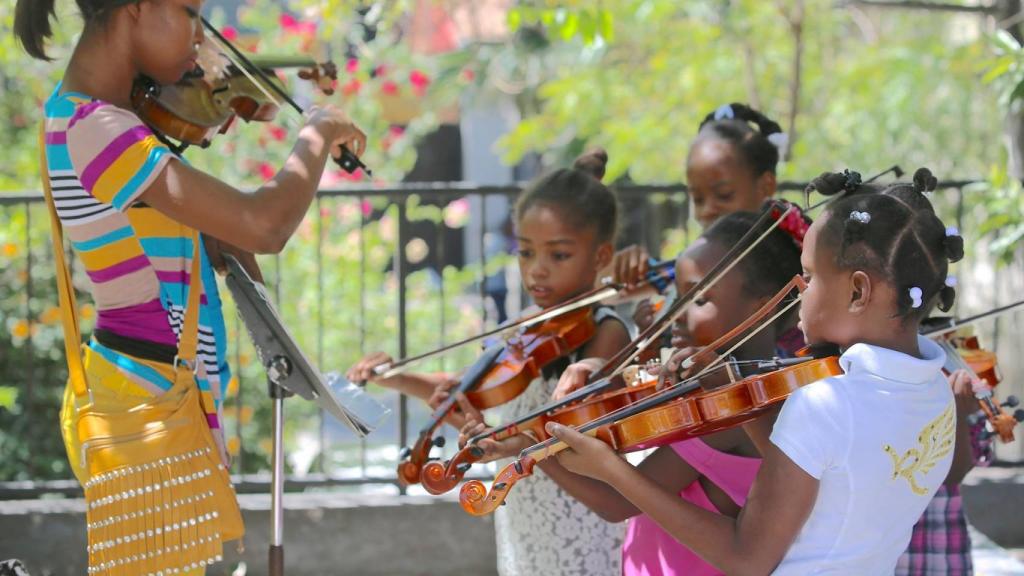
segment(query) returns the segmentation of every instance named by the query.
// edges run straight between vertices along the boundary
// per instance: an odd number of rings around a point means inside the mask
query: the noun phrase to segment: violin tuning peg
[[[1012,408],[1018,406],[1020,403],[1018,398],[1014,395],[1009,395],[1005,400],[1000,406],[1003,407],[1008,407]]]
[[[472,464],[467,462],[468,463],[462,463],[457,465],[456,468],[457,471],[464,474],[465,473],[472,467]]]
[[[507,505],[507,501],[506,500],[502,500],[501,503],[502,507],[503,506]]]
[[[1018,422],[1024,422],[1024,409],[1019,409],[1015,411],[1013,415],[1014,419]]]
[[[443,436],[437,436],[432,439],[432,445],[440,448],[445,446],[446,442],[446,438]]]
[[[485,453],[483,449],[478,446],[472,446],[470,449],[470,454],[475,458],[482,458]]]
[[[399,453],[399,458],[400,460],[404,460],[408,459],[411,455],[411,450],[410,448],[406,446],[407,447],[402,447]]]
[[[504,482],[498,482],[500,483],[496,483],[492,486],[492,490],[502,490],[508,485]]]

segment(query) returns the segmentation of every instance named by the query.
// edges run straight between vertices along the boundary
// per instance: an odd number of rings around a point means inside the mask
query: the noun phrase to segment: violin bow
[[[607,390],[617,383],[616,379],[636,355],[657,338],[664,329],[652,331],[653,325],[634,341],[640,348],[632,352],[629,346],[619,353],[625,360],[622,364],[616,365],[610,375],[592,374],[588,379],[588,384],[557,401],[553,401],[516,418],[511,422],[483,432],[473,437],[451,458],[443,463],[429,462],[423,469],[423,485],[430,493],[441,494],[454,487],[474,463],[483,457],[484,453],[477,444],[484,439],[503,440],[516,434],[529,422],[592,394]],[[644,401],[659,403],[678,397],[675,393],[680,389],[691,390],[686,384],[722,367],[730,354],[767,326],[786,313],[801,300],[799,295],[766,320],[763,319],[796,287],[802,293],[806,286],[800,276],[795,276],[791,281],[749,318],[705,348],[712,351],[729,342],[759,322],[761,324],[723,353],[717,354],[697,375],[655,393]],[[673,305],[683,305],[699,297],[724,275],[793,210],[796,206],[790,205],[788,210],[779,216],[771,226],[746,249],[742,246],[757,232],[757,223],[715,267],[716,271],[710,273]],[[629,411],[639,404],[631,404],[604,416],[591,428],[589,424],[581,427],[580,431],[594,430],[621,417],[627,417],[635,412]],[[466,494],[477,494],[483,485],[466,489]],[[500,491],[509,482],[496,480],[495,489]],[[736,258],[727,265],[722,265],[731,255]],[[773,211],[769,205],[764,214],[770,217]],[[681,310],[668,320],[674,321]],[[614,358],[606,363],[606,367],[613,364]],[[564,445],[549,454],[565,449]],[[671,308],[666,317],[673,313]]]
[[[958,319],[949,317],[944,324],[921,332],[921,336],[934,337],[958,330],[959,328],[993,317],[1024,307],[1024,299],[1013,303],[992,309],[988,311],[964,318]]]
[[[614,378],[653,343],[657,341],[661,335],[685,310],[692,302],[700,298],[723,277],[779,224],[795,207],[791,206],[759,236],[758,230],[772,216],[770,204],[751,228],[719,261],[705,277],[684,294],[676,299],[658,320],[642,332],[630,343],[604,364],[600,370],[591,374],[586,385],[557,401],[550,402],[507,424],[483,433],[470,439],[469,443],[474,443],[520,426],[525,422],[541,415],[552,412],[584,397],[607,390],[615,384]]]
[[[622,284],[608,282],[606,285],[592,289],[561,304],[525,317],[519,320],[443,346],[431,351],[390,363],[385,363],[374,367],[374,371],[380,378],[387,378],[402,373],[409,365],[492,336],[511,333],[516,330],[526,329],[550,320],[615,296],[626,287]],[[654,264],[648,274],[647,282],[651,284],[663,269],[674,263],[671,259]]]
[[[272,91],[301,115],[305,115],[305,110],[281,87],[271,80],[266,73],[246,56],[242,52],[202,15],[200,17],[202,24],[214,37],[217,43],[222,49],[226,48],[230,53],[228,57],[237,68],[271,101],[280,107],[280,100],[269,92]],[[340,167],[349,173],[353,173],[358,169],[362,169],[368,176],[372,176],[372,170],[365,165],[359,157],[349,150],[346,146],[341,145],[341,158],[333,158]],[[236,57],[237,61],[230,56]]]
[[[826,198],[814,205],[810,205],[810,187],[804,189],[805,203],[805,212],[810,212],[832,201],[840,198],[847,193],[844,191],[832,197]],[[864,181],[863,184],[869,184],[877,180],[890,172],[894,174],[897,179],[901,178],[904,172],[899,165],[893,165],[887,169],[878,173]]]

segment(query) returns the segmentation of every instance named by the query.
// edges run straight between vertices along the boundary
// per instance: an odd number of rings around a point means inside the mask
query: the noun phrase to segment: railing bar
[[[480,253],[480,285],[479,289],[480,301],[480,311],[483,322],[483,326],[487,327],[486,298],[487,293],[486,286],[487,277],[486,270],[486,265],[487,261],[485,237],[487,232],[487,197],[480,197],[480,224],[478,240],[478,246]]]
[[[324,371],[324,287],[323,264],[324,230],[324,221],[322,203],[322,197],[318,195],[315,200],[317,231],[316,265],[317,287],[316,293],[317,301],[317,366]],[[326,464],[328,449],[324,412],[321,408],[317,410],[320,449],[319,468],[321,473],[326,473]]]
[[[366,259],[365,230],[367,224],[367,215],[364,206],[367,201],[364,195],[357,196],[359,217],[360,221],[358,233],[359,247],[359,355],[361,359],[366,353]],[[362,477],[366,477],[367,469],[367,443],[365,437],[360,437],[360,471]]]

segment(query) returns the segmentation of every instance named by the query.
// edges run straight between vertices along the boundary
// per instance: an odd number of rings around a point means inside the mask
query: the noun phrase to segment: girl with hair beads
[[[160,85],[172,85],[194,69],[204,34],[199,16],[202,0],[75,0],[85,22],[61,80],[44,104],[46,189],[54,188],[55,222],[63,226],[86,272],[98,315],[92,338],[78,359],[74,306],[64,306],[70,374],[61,417],[71,467],[85,488],[91,515],[89,524],[90,574],[116,569],[131,573],[197,573],[220,558],[221,541],[241,536],[241,520],[225,469],[228,460],[221,431],[221,403],[230,374],[225,360],[226,334],[211,262],[218,262],[221,249],[234,252],[256,273],[253,253],[279,253],[301,222],[313,198],[327,159],[344,145],[357,154],[364,150],[366,137],[340,109],[328,106],[310,112],[281,171],[254,193],[246,193],[190,166],[179,158],[133,111],[131,96],[135,79],[145,75]],[[194,400],[196,387],[203,416],[189,413],[184,433],[191,438],[207,438],[219,448],[214,454],[159,444],[131,418],[163,413],[178,397]],[[14,32],[31,56],[48,60],[45,49],[55,11],[55,0],[16,0]],[[193,482],[194,493],[153,507],[150,493],[169,495],[178,489],[160,490],[149,475],[173,473],[172,481],[200,475],[180,475],[185,466],[203,468],[197,471],[209,478],[216,495],[206,498]],[[98,436],[101,444],[110,443],[97,458],[85,447],[96,431],[82,424],[81,414],[128,421]],[[166,458],[125,447],[133,435],[173,453]],[[101,499],[90,496],[118,485],[122,491]],[[111,515],[104,500],[116,497],[118,514]],[[108,475],[92,473],[91,469],[114,462]],[[148,431],[170,423],[158,420],[141,427]]]
[[[945,283],[948,262],[962,257],[962,237],[948,234],[923,193],[935,187],[935,180],[925,168],[916,172],[913,185],[899,184],[883,188],[861,185],[859,174],[825,174],[811,184],[823,194],[846,194],[831,204],[806,234],[801,260],[807,285],[800,308],[801,327],[810,345],[832,343],[844,351],[839,361],[845,373],[801,387],[786,400],[762,455],[763,460],[743,509],[736,519],[709,512],[676,496],[623,461],[605,444],[563,426],[550,426],[550,432],[573,448],[558,457],[567,469],[606,482],[707,562],[730,574],[892,574],[913,526],[951,467],[956,419],[953,396],[941,370],[946,356],[938,345],[918,335],[921,320],[936,302],[945,311],[953,304],[954,290]]]
[[[736,428],[703,437],[681,441],[656,449],[635,468],[668,492],[709,511],[734,517],[744,503],[760,463],[760,454],[742,429]],[[694,351],[694,347],[706,346],[751,315],[800,272],[800,232],[780,229],[774,231],[700,299],[688,309],[673,328],[672,346],[686,351],[672,360],[677,362]],[[622,552],[623,574],[629,576],[713,575],[721,573],[674,539],[634,505],[609,485],[589,478],[567,475],[561,486],[610,523],[630,519]],[[676,292],[687,293],[755,223],[758,216],[748,212],[735,212],[719,219],[676,260]],[[779,335],[796,325],[795,311],[776,321],[733,353],[738,360],[769,359],[778,354],[777,342]],[[771,422],[773,414],[762,416]]]
[[[515,210],[519,265],[523,284],[537,306],[546,310],[589,290],[594,285],[599,270],[610,263],[617,224],[617,202],[614,193],[597,179],[608,159],[602,150],[580,158],[573,169],[556,170],[538,178],[520,195]],[[609,524],[561,490],[551,479],[539,475],[523,486],[524,495],[498,510],[495,519],[499,575],[505,576],[618,574],[619,568],[618,550],[622,541],[622,527]],[[545,369],[542,377],[511,402],[486,412],[493,421],[501,421],[546,404],[562,370],[573,358],[566,358]],[[572,356],[610,357],[630,342],[626,326],[609,307],[597,307],[594,313],[598,327],[596,335]],[[450,374],[405,374],[376,382],[436,404],[447,397]],[[391,359],[384,353],[375,353],[361,360],[349,373],[349,378],[374,380],[373,367]],[[535,443],[530,437],[522,434],[506,442],[512,451]],[[461,396],[462,413],[479,422],[484,417]]]
[[[706,228],[723,215],[738,211],[758,212],[766,200],[774,196],[777,190],[776,168],[787,146],[787,137],[778,124],[760,112],[744,104],[734,103],[720,107],[705,117],[691,145],[686,162],[686,179],[693,216],[702,228]],[[613,264],[615,277],[624,282],[636,282],[643,278],[650,261],[645,248],[641,246],[632,246],[617,253]],[[641,330],[654,319],[654,310],[649,301],[638,303],[633,316]]]

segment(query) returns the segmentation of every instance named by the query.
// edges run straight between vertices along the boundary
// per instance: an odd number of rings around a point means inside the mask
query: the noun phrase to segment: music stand
[[[390,411],[364,391],[337,374],[329,374],[326,379],[304,355],[280,319],[262,284],[254,281],[235,258],[226,254],[224,258],[228,271],[225,281],[234,298],[237,308],[255,347],[268,378],[268,393],[273,402],[272,503],[272,537],[268,554],[269,576],[284,576],[283,517],[284,453],[283,447],[284,399],[294,394],[308,400],[316,401],[320,407],[348,426],[360,437],[364,437],[380,424]]]

